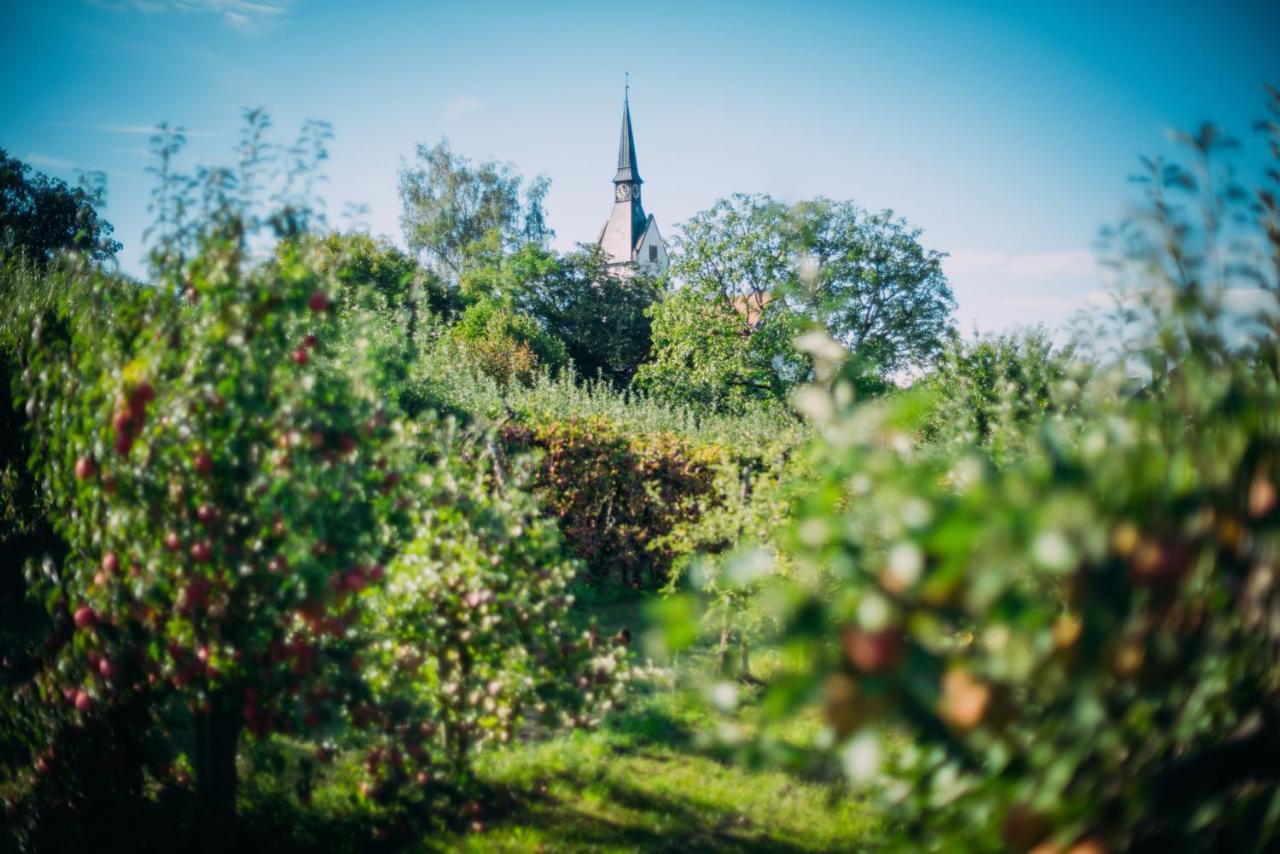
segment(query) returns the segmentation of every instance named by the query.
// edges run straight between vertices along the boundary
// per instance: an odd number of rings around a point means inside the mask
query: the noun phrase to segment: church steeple
[[[613,180],[615,184],[631,184],[636,185],[636,191],[642,182],[638,170],[634,139],[629,109],[629,83],[624,95],[624,108],[618,155],[618,168]]]
[[[617,170],[613,179],[614,189],[614,206],[597,242],[604,254],[611,270],[617,275],[629,275],[637,268],[651,275],[660,275],[666,270],[668,261],[665,244],[660,236],[654,217],[645,213],[641,201],[641,179],[638,169],[629,105],[629,80],[624,95],[623,118],[619,145]]]

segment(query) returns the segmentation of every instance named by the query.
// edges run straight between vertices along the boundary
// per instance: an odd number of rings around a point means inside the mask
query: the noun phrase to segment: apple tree
[[[129,291],[104,278],[93,292],[93,304],[69,317],[38,317],[33,323],[23,382],[35,448],[56,527],[71,547],[67,560],[33,579],[61,628],[49,666],[37,678],[39,702],[62,704],[85,719],[136,694],[154,700],[157,726],[190,726],[199,794],[219,811],[234,808],[236,743],[245,729],[256,735],[324,725],[361,695],[346,626],[354,617],[351,595],[378,580],[409,514],[405,492],[411,430],[384,407],[358,365],[329,358],[335,324],[328,295],[333,286],[301,244],[284,248],[272,263],[251,266],[238,239],[210,239],[183,266],[170,268],[153,289]]]

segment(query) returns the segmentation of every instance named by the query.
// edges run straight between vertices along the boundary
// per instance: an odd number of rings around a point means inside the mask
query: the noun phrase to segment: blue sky
[[[401,241],[395,170],[417,143],[447,136],[460,153],[512,161],[521,172],[551,177],[548,213],[560,246],[593,239],[609,211],[624,70],[631,71],[633,116],[647,208],[669,235],[677,223],[731,192],[768,192],[788,201],[820,194],[893,209],[924,230],[925,245],[952,253],[947,263],[965,331],[1062,320],[1097,295],[1099,279],[1090,248],[1099,227],[1123,215],[1138,154],[1167,152],[1166,130],[1211,118],[1244,136],[1261,108],[1260,83],[1280,80],[1280,5],[1274,2],[1056,3],[691,2],[671,3],[330,2],[326,0],[51,0],[2,4],[0,21],[0,147],[47,173],[71,179],[76,168],[105,170],[110,184],[107,216],[116,226],[125,271],[140,273],[150,178],[146,175],[148,128],[163,119],[189,129],[191,162],[229,163],[243,107],[266,106],[280,139],[290,138],[305,118],[327,119],[335,129],[325,197],[335,220],[348,203],[364,204],[370,229]]]

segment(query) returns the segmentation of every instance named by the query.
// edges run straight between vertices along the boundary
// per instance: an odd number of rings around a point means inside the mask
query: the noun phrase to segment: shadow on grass
[[[589,786],[602,793],[610,814],[593,811],[580,801],[527,793],[495,792],[486,800],[503,811],[491,815],[492,829],[500,835],[504,827],[533,828],[545,835],[549,850],[637,850],[661,852],[710,851],[779,852],[807,852],[816,848],[801,846],[760,829],[750,818],[734,810],[712,806],[690,795],[662,795],[616,780],[588,780],[573,774],[564,774],[551,778],[578,791]]]

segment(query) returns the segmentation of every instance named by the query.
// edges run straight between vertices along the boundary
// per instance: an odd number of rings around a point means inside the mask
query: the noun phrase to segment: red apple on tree
[[[90,607],[86,605],[82,605],[73,613],[73,622],[78,629],[86,629],[92,627],[97,622],[97,616],[94,610]]]

